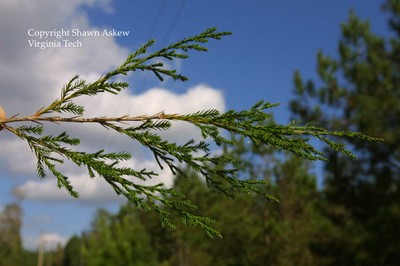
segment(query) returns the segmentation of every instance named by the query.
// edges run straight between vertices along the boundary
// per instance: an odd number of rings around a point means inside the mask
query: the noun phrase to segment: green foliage
[[[9,265],[14,264],[18,262],[18,258],[21,254],[21,241],[19,233],[20,228],[21,224],[21,211],[18,205],[13,204],[11,205],[7,205],[4,210],[0,214],[0,258],[4,258],[0,260],[0,265]]]
[[[82,265],[83,259],[81,246],[82,246],[81,240],[78,236],[74,236],[70,238],[68,242],[64,248],[64,252],[63,265],[73,266],[77,266]]]
[[[132,213],[127,213],[122,209],[123,214],[114,217],[104,210],[99,210],[95,218],[92,228],[79,242],[73,239],[69,242],[75,241],[77,248],[80,243],[80,249],[75,256],[80,255],[80,261],[78,265],[98,266],[103,265],[156,265],[156,257],[150,246],[149,238],[142,225]]]
[[[17,265],[29,265],[24,263],[31,262],[31,257],[28,253],[23,250],[20,232],[22,221],[21,223],[22,210],[18,204],[8,204],[0,213],[0,266]]]
[[[156,61],[161,59],[174,60],[187,59],[189,50],[208,51],[204,44],[210,39],[219,40],[230,32],[217,32],[215,28],[211,28],[199,34],[182,40],[150,54],[148,50],[155,44],[152,39],[134,52],[118,67],[102,76],[92,84],[81,79],[76,75],[62,88],[60,97],[46,107],[40,108],[34,115],[23,117],[15,116],[0,122],[2,127],[27,142],[37,158],[37,172],[40,178],[45,178],[50,171],[57,179],[59,188],[64,188],[74,197],[78,197],[67,176],[57,169],[67,159],[79,167],[85,167],[89,177],[99,176],[107,181],[117,194],[121,194],[131,202],[145,210],[155,210],[159,215],[164,226],[174,228],[173,222],[170,217],[171,211],[175,211],[186,224],[203,228],[209,236],[220,235],[212,226],[212,219],[192,214],[198,208],[174,189],[165,188],[163,184],[151,185],[136,182],[150,179],[158,174],[156,172],[120,166],[122,161],[130,160],[131,156],[128,152],[109,153],[102,150],[92,153],[77,150],[80,140],[64,132],[56,136],[44,134],[43,122],[66,123],[96,123],[138,142],[151,151],[161,170],[167,167],[175,174],[182,174],[177,165],[183,164],[204,177],[209,188],[233,197],[234,192],[255,193],[269,199],[274,199],[258,188],[264,181],[255,179],[250,180],[237,178],[237,167],[239,162],[224,155],[213,155],[208,142],[230,145],[234,143],[224,137],[226,132],[244,137],[255,144],[291,152],[300,157],[312,160],[326,160],[325,155],[310,144],[310,138],[318,138],[333,148],[348,155],[352,155],[343,145],[335,142],[335,137],[355,138],[364,141],[373,141],[378,140],[356,132],[340,131],[329,131],[313,125],[301,125],[296,122],[285,125],[276,124],[266,110],[277,105],[260,101],[248,110],[239,111],[231,110],[222,114],[216,110],[203,110],[190,114],[170,114],[162,112],[153,115],[113,117],[102,117],[84,118],[84,107],[74,102],[76,98],[84,96],[95,96],[102,93],[117,94],[129,85],[124,82],[116,82],[115,77],[137,71],[151,71],[160,81],[167,77],[183,82],[188,78],[172,70],[166,69],[162,63]],[[171,125],[170,120],[192,124],[200,130],[204,139],[200,141],[190,140],[181,145],[162,138],[157,134],[157,130],[169,130]],[[39,125],[32,126],[10,127],[13,122],[33,122]],[[53,116],[54,112],[71,116]],[[129,122],[139,122],[139,126],[132,126]]]
[[[228,197],[220,197],[215,193],[210,192],[204,179],[188,167],[180,170],[186,175],[178,174],[173,188],[186,196],[189,200],[198,203],[197,215],[216,218],[216,225],[225,237],[211,240],[202,232],[180,222],[175,230],[166,230],[159,226],[159,220],[154,213],[145,212],[129,203],[121,208],[117,214],[111,215],[104,211],[99,211],[90,230],[82,235],[79,242],[72,238],[70,243],[80,243],[89,259],[80,265],[104,265],[111,260],[116,265],[139,265],[139,261],[130,259],[129,252],[136,250],[138,242],[150,247],[152,252],[142,251],[148,259],[147,265],[154,263],[151,259],[154,255],[157,265],[314,265],[321,265],[319,258],[313,255],[313,247],[324,235],[327,228],[326,221],[321,215],[319,205],[322,199],[317,190],[314,176],[308,173],[309,163],[294,156],[290,156],[286,159],[280,159],[281,155],[241,139],[230,139],[234,144],[231,149],[226,151],[231,157],[244,162],[238,169],[242,178],[253,171],[271,184],[266,189],[274,193],[281,199],[280,203],[267,202],[259,195],[237,195],[235,200]],[[124,235],[118,235],[119,225],[123,226]],[[66,250],[71,248],[68,243]],[[273,161],[273,166],[267,163]],[[122,222],[129,220],[129,224]],[[124,249],[117,248],[124,245]],[[254,161],[260,162],[254,165]]]
[[[400,36],[400,0],[387,0],[383,6],[389,14],[388,24],[391,31],[390,35],[380,36],[372,32],[369,21],[362,21],[351,11],[347,23],[342,24],[342,35],[338,47],[338,59],[319,52],[317,57],[319,81],[303,81],[299,73],[295,74],[296,100],[292,102],[292,109],[297,118],[316,121],[330,130],[355,130],[383,138],[385,141],[371,145],[349,138],[350,148],[360,159],[350,162],[340,154],[332,151],[329,152],[330,164],[326,165],[324,194],[328,201],[324,211],[331,222],[331,228],[318,248],[320,255],[330,259],[332,265],[397,265],[400,258],[398,237],[400,233],[399,206],[400,192],[400,126],[398,117],[400,117],[400,96],[399,92],[400,78],[399,66]]]
[[[262,101],[249,110],[221,113],[216,110],[205,110],[183,115],[161,113],[150,116],[110,118],[81,118],[85,110],[71,101],[55,104],[49,112],[70,113],[73,117],[41,116],[26,118],[12,118],[0,124],[27,141],[38,159],[37,171],[40,177],[45,178],[48,170],[58,178],[60,186],[69,187],[68,179],[55,169],[66,158],[88,169],[88,176],[101,176],[131,201],[115,215],[99,210],[89,231],[70,239],[64,251],[64,265],[328,265],[397,265],[399,260],[400,197],[399,188],[399,94],[400,0],[386,1],[385,9],[391,12],[389,23],[396,35],[387,40],[371,33],[368,22],[362,22],[351,12],[348,23],[342,25],[343,36],[339,44],[339,58],[335,59],[318,53],[319,83],[309,80],[304,82],[298,72],[295,76],[297,100],[292,102],[292,108],[297,118],[316,121],[331,131],[309,124],[303,127],[296,123],[277,125],[265,111],[274,106]],[[124,169],[117,164],[131,158],[127,152],[108,153],[103,150],[95,153],[87,153],[73,150],[80,142],[64,133],[57,135],[44,135],[43,125],[25,125],[14,129],[7,124],[20,119],[35,122],[70,122],[97,123],[121,133],[147,147],[154,155],[161,168],[169,167],[177,176],[173,190],[160,186],[148,186],[126,183],[129,176],[144,180],[158,174],[144,170]],[[37,254],[22,251],[19,237],[20,209],[12,204],[0,216],[0,265],[35,265]],[[170,129],[171,120],[191,123],[198,127],[205,140],[198,142],[191,140],[181,145],[164,140],[154,132]],[[321,191],[317,189],[314,175],[309,173],[310,164],[297,156],[309,159],[331,159],[325,168],[325,184]],[[65,88],[60,100],[89,85],[75,77]],[[333,142],[331,137],[344,135],[350,144],[350,149],[361,159],[349,161],[344,155],[349,155],[342,144]],[[215,225],[225,237],[211,241],[203,232],[186,225],[201,225],[209,235],[219,235],[210,225],[214,222],[204,216],[218,220]],[[324,155],[310,146],[307,137],[315,137],[331,147]],[[160,227],[160,221],[156,214],[145,210],[154,209],[160,214],[165,225],[176,219],[179,226],[173,231]],[[386,141],[371,145],[362,142],[373,140],[358,133],[350,133],[350,129],[382,137]],[[215,157],[209,149],[207,140],[212,140],[223,148],[223,156]],[[118,93],[113,89],[124,85],[114,84],[105,87],[103,92]],[[276,196],[281,202],[266,202],[264,198],[271,194]],[[209,187],[236,199],[220,197],[215,193],[210,193]],[[53,265],[54,252],[46,254],[47,265]],[[121,122],[140,121],[140,124],[125,126]],[[276,149],[290,151],[291,155],[275,153]],[[80,95],[95,95],[93,88]],[[231,138],[225,137],[224,131],[231,132]],[[177,167],[179,162],[185,163],[186,168]],[[71,187],[71,194],[77,196]]]

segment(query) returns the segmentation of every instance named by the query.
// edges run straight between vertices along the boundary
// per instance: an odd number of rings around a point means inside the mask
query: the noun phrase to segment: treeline
[[[302,266],[317,263],[318,259],[314,257],[312,243],[316,244],[323,233],[328,222],[319,212],[321,200],[315,182],[315,177],[308,173],[309,164],[293,156],[281,163],[272,153],[258,154],[240,140],[237,146],[245,148],[240,155],[236,150],[230,151],[233,156],[242,156],[257,160],[257,164],[245,164],[259,175],[274,179],[274,184],[268,187],[269,192],[285,200],[281,202],[267,202],[264,198],[252,196],[242,196],[232,199],[208,190],[203,180],[196,176],[178,176],[174,187],[199,206],[199,213],[217,220],[215,227],[223,233],[223,238],[210,238],[200,229],[181,224],[176,216],[177,226],[175,230],[163,229],[156,213],[143,211],[129,204],[123,205],[117,214],[111,214],[102,208],[98,211],[91,225],[91,229],[79,236],[72,237],[63,249],[44,254],[43,265],[198,265],[284,265],[297,260]],[[15,250],[16,256],[11,253],[4,253],[0,261],[9,256],[12,263],[0,262],[0,265],[37,265],[37,254],[27,253],[22,250],[19,241]],[[20,239],[17,230],[14,237]],[[26,262],[21,262],[22,253]],[[244,169],[243,173],[249,170]]]
[[[65,247],[65,265],[269,265],[281,265],[289,261],[299,261],[305,264],[313,263],[312,250],[303,243],[315,242],[323,231],[323,219],[316,210],[319,201],[314,179],[307,174],[307,167],[302,161],[294,158],[273,168],[280,176],[273,189],[277,192],[279,197],[291,197],[283,204],[267,202],[263,198],[242,196],[234,200],[209,191],[204,182],[196,176],[190,176],[190,181],[179,175],[174,187],[199,206],[199,213],[217,220],[215,227],[222,232],[223,238],[210,239],[201,229],[187,226],[178,222],[176,230],[164,230],[157,215],[140,210],[130,205],[123,206],[117,215],[112,215],[100,209],[94,220],[90,231],[72,239]],[[289,179],[296,179],[296,187]],[[258,169],[264,172],[268,169]],[[271,160],[268,155],[265,159]]]
[[[367,144],[359,142],[349,143],[358,156],[358,160],[350,160],[335,152],[329,152],[330,163],[325,165],[320,177],[324,182],[322,187],[317,187],[311,164],[291,155],[278,153],[250,143],[243,139],[236,139],[234,148],[223,151],[242,161],[240,176],[267,179],[270,185],[265,189],[271,194],[276,196],[281,202],[269,202],[255,196],[239,196],[234,200],[209,191],[200,177],[187,173],[189,180],[179,175],[174,186],[199,206],[199,213],[217,220],[215,227],[223,233],[223,238],[209,239],[202,230],[177,223],[177,228],[172,231],[163,229],[157,216],[150,212],[145,212],[130,205],[122,206],[117,214],[111,214],[104,210],[99,210],[89,230],[70,239],[66,246],[44,256],[44,265],[271,265],[399,265],[400,258],[400,44],[400,0],[387,0],[382,7],[388,14],[388,26],[391,32],[383,36],[372,33],[369,22],[361,21],[353,12],[342,26],[342,36],[339,41],[337,58],[319,52],[317,58],[318,81],[304,80],[297,71],[294,78],[295,96],[291,104],[293,118],[305,121],[313,121],[331,130],[354,130],[385,139],[380,143]],[[6,208],[1,216],[0,231],[0,265],[36,265],[37,257],[22,250],[19,232],[20,223],[18,206],[12,205]]]

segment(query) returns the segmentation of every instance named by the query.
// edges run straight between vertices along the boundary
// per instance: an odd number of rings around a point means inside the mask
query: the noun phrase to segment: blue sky
[[[233,35],[217,42],[208,43],[209,53],[192,54],[191,58],[183,63],[183,72],[191,79],[187,84],[208,83],[214,87],[223,89],[228,108],[247,108],[260,99],[275,102],[279,102],[283,105],[275,111],[277,119],[287,121],[287,104],[292,92],[292,76],[295,69],[301,70],[305,77],[315,77],[316,50],[321,49],[329,54],[335,55],[337,42],[340,35],[340,23],[346,20],[350,9],[354,9],[361,18],[373,18],[373,29],[378,32],[386,29],[384,17],[379,10],[381,1],[253,1],[234,1],[230,0],[214,1],[192,1],[186,0],[162,1],[133,1],[129,3],[118,1],[113,1],[114,13],[105,14],[95,9],[88,10],[93,25],[119,28],[132,31],[130,38],[118,38],[117,41],[128,48],[137,46],[149,38],[153,38],[164,45],[215,26],[222,31],[232,31]],[[169,83],[169,88],[179,91],[183,85],[179,83]],[[146,88],[139,85],[140,90]],[[184,7],[178,12],[182,4]]]
[[[149,99],[156,99],[160,94],[165,102],[148,110],[190,110],[190,107],[229,109],[243,109],[249,107],[259,100],[282,103],[273,110],[277,122],[286,123],[289,118],[288,103],[292,97],[292,78],[294,70],[299,69],[304,77],[315,78],[316,53],[320,49],[331,55],[335,55],[337,42],[340,35],[340,23],[346,20],[350,9],[354,9],[359,17],[371,19],[373,32],[387,33],[385,17],[380,11],[381,1],[342,0],[338,1],[266,1],[212,0],[194,1],[185,0],[167,1],[118,1],[96,0],[54,1],[50,4],[43,0],[15,1],[1,0],[0,5],[0,71],[5,74],[0,77],[1,93],[0,103],[10,115],[21,111],[28,113],[57,97],[60,86],[76,73],[81,74],[89,79],[99,75],[122,61],[125,56],[149,38],[157,39],[155,49],[215,26],[222,31],[231,31],[234,35],[207,44],[209,53],[191,53],[189,59],[172,65],[191,79],[186,84],[168,80],[162,83],[149,75],[137,74],[129,78],[131,85],[124,99],[94,98],[87,101],[89,114],[99,110],[106,111],[125,112],[123,106],[135,105],[140,110],[144,111]],[[83,200],[66,199],[65,194],[52,194],[57,188],[53,183],[36,180],[33,156],[22,142],[18,142],[9,134],[0,132],[0,177],[2,181],[0,188],[0,207],[11,202],[20,202],[24,212],[22,231],[26,247],[35,247],[39,235],[46,235],[48,241],[64,241],[73,234],[78,234],[87,229],[96,209],[101,206],[115,211],[122,201],[109,195],[102,199],[95,191],[93,197],[82,194]],[[50,48],[43,50],[29,47],[26,32],[30,27],[41,30],[81,28],[86,29],[116,29],[130,32],[129,37],[83,39],[85,48]],[[126,143],[92,129],[85,131],[73,127],[86,140],[88,148],[101,148],[102,140],[109,141],[105,145],[112,149],[126,147]],[[148,160],[141,158],[131,164],[135,165],[151,164]],[[84,193],[90,185],[77,182]],[[183,129],[182,137],[191,136],[190,129]],[[15,189],[26,194],[25,197],[16,197]],[[37,189],[42,195],[35,194],[28,189]],[[82,177],[80,172],[75,171],[70,174]],[[100,193],[105,188],[99,184]]]

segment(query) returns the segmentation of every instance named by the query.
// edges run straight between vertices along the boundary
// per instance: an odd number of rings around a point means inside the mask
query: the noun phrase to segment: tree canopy
[[[327,155],[331,162],[325,165],[323,193],[329,203],[326,207],[326,213],[333,223],[335,230],[342,228],[339,235],[333,231],[331,235],[327,236],[325,244],[320,246],[321,252],[334,260],[338,264],[367,265],[394,265],[400,260],[400,230],[400,204],[400,143],[400,92],[400,62],[399,58],[400,44],[400,0],[388,0],[383,6],[383,10],[389,13],[388,23],[391,33],[386,35],[379,35],[372,32],[369,21],[363,21],[356,16],[355,12],[351,12],[347,23],[342,24],[342,34],[338,46],[338,57],[329,56],[320,51],[317,57],[318,81],[310,80],[304,81],[299,72],[295,73],[296,96],[291,105],[294,117],[298,119],[314,120],[330,130],[352,130],[361,131],[386,140],[372,145],[349,139],[350,149],[360,158],[351,162],[338,153],[330,150]],[[332,258],[333,253],[337,255],[336,259]]]

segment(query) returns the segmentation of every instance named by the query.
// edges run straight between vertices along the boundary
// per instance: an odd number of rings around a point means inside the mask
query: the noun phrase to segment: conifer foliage
[[[165,226],[174,227],[168,209],[176,212],[187,224],[201,227],[211,236],[220,234],[210,226],[214,222],[205,217],[195,215],[196,206],[175,190],[164,187],[163,184],[147,185],[142,182],[156,176],[158,172],[121,166],[121,162],[129,160],[132,155],[128,152],[107,152],[103,149],[93,153],[79,150],[80,140],[65,132],[58,135],[46,135],[43,130],[46,123],[62,124],[67,123],[95,123],[138,142],[151,151],[161,170],[167,168],[175,174],[182,174],[179,166],[184,164],[204,177],[209,188],[230,196],[237,192],[261,194],[268,199],[275,199],[259,188],[265,182],[256,178],[240,179],[236,176],[238,162],[227,156],[213,154],[209,144],[226,145],[234,144],[225,135],[229,133],[247,138],[253,143],[291,152],[301,157],[312,160],[326,160],[323,153],[312,146],[309,142],[312,137],[326,143],[332,148],[348,155],[353,156],[342,144],[335,141],[336,137],[356,138],[365,141],[373,141],[378,140],[356,132],[330,131],[310,124],[304,125],[294,122],[284,125],[276,124],[266,111],[277,105],[262,101],[258,102],[248,110],[238,111],[232,110],[222,113],[217,110],[200,110],[194,113],[184,114],[173,114],[162,112],[151,115],[111,117],[84,117],[85,107],[76,103],[75,99],[85,96],[95,96],[102,93],[117,94],[128,87],[128,83],[116,81],[116,77],[136,71],[151,71],[161,82],[166,76],[180,82],[189,79],[175,70],[166,69],[161,60],[180,60],[188,58],[188,52],[192,50],[202,52],[208,49],[203,45],[211,39],[219,40],[232,33],[226,32],[219,32],[213,27],[199,34],[182,40],[154,52],[148,52],[155,42],[151,40],[129,55],[119,67],[103,75],[94,82],[90,83],[76,75],[62,88],[60,97],[45,107],[40,108],[35,114],[27,116],[16,115],[9,118],[0,118],[0,127],[12,133],[27,142],[37,159],[37,173],[40,178],[45,178],[50,173],[58,179],[58,188],[65,188],[74,198],[79,196],[66,175],[59,170],[59,166],[67,159],[77,166],[86,168],[89,177],[100,177],[107,181],[117,194],[121,194],[131,202],[146,210],[156,210]],[[175,143],[161,137],[157,132],[169,130],[172,126],[171,121],[193,124],[200,130],[203,137],[202,141],[189,140],[183,145]],[[25,122],[24,126],[13,127],[14,122]]]
[[[367,145],[354,139],[350,140],[349,146],[360,158],[353,162],[333,151],[329,151],[330,164],[325,166],[323,195],[327,201],[326,214],[333,226],[331,232],[326,231],[324,243],[319,243],[318,252],[331,260],[331,265],[397,265],[400,260],[400,218],[400,104],[400,52],[400,0],[386,0],[381,7],[388,14],[387,25],[388,33],[374,32],[373,27],[376,21],[362,20],[354,11],[350,13],[347,21],[341,25],[341,37],[338,43],[337,55],[329,55],[320,51],[317,57],[318,79],[304,79],[298,71],[294,77],[296,98],[291,103],[292,111],[296,118],[316,121],[331,130],[352,129],[383,138],[385,141],[371,145]]]

